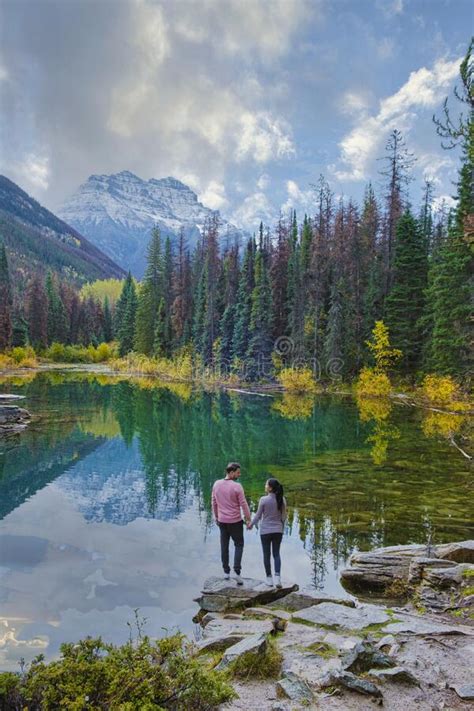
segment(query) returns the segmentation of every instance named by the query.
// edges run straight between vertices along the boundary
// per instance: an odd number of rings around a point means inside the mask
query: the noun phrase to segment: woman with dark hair
[[[283,487],[277,479],[269,478],[265,485],[266,496],[261,497],[257,512],[248,526],[249,530],[261,520],[260,533],[267,584],[273,588],[273,582],[271,566],[271,554],[274,560],[275,582],[277,588],[281,588],[281,567],[280,548],[286,516],[286,501],[283,494]]]

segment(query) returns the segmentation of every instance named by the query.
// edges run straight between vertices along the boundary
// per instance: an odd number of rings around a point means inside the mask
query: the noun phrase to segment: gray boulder
[[[291,592],[298,590],[298,586],[294,584],[285,584],[280,588],[270,588],[262,581],[250,578],[244,578],[244,584],[240,586],[233,580],[227,580],[217,577],[211,577],[205,581],[201,596],[195,600],[203,610],[211,612],[223,612],[229,610],[269,603],[279,599]]]
[[[403,668],[396,665],[395,667],[382,669],[372,669],[368,670],[368,675],[371,677],[381,681],[394,681],[407,684],[419,685],[418,681],[410,672]]]
[[[391,618],[385,611],[375,605],[363,604],[356,608],[352,608],[342,605],[331,603],[322,603],[302,610],[293,616],[294,621],[301,620],[318,625],[358,630],[374,624],[383,624],[389,622]]]
[[[353,691],[367,695],[370,695],[378,699],[382,699],[383,697],[382,693],[378,687],[367,679],[363,679],[348,671],[331,671],[319,681],[319,688],[325,688],[328,686],[342,686]]]
[[[231,634],[224,636],[218,636],[204,639],[196,645],[199,653],[221,651],[226,649],[242,641],[245,637],[245,635],[239,634]]]
[[[430,586],[443,587],[448,587],[459,586],[463,581],[465,572],[470,571],[474,574],[474,565],[472,564],[461,563],[452,567],[447,567],[430,568],[424,571],[423,575],[425,580]]]
[[[231,664],[247,653],[258,654],[263,654],[267,647],[267,635],[264,633],[246,636],[244,639],[228,648],[225,652],[219,664],[214,668],[217,670],[222,670],[227,668]]]
[[[0,433],[4,433],[20,431],[25,428],[31,419],[31,415],[26,409],[11,405],[0,405]]]
[[[435,547],[437,557],[461,563],[469,563],[474,564],[474,540],[465,540],[465,541],[446,544],[440,544]]]
[[[468,684],[466,685],[456,685],[451,687],[461,699],[466,700],[474,700],[474,684]]]
[[[380,667],[384,668],[396,666],[393,659],[379,650],[373,645],[366,641],[359,643],[342,658],[340,667],[344,670],[359,674],[369,671],[373,667]]]
[[[307,704],[313,700],[314,696],[307,682],[295,673],[288,670],[283,678],[277,682],[277,696],[287,698],[293,702],[304,704]]]
[[[302,592],[291,592],[280,599],[268,604],[268,607],[273,608],[284,609],[293,612],[297,611],[319,604],[326,602],[331,602],[344,605],[351,607],[355,607],[355,602],[351,599],[336,598],[328,596],[323,596],[306,591]]]

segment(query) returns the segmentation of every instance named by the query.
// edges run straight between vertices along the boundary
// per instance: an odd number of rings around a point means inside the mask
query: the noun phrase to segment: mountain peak
[[[61,208],[59,214],[67,221],[113,258],[126,270],[130,269],[139,279],[143,274],[146,261],[146,252],[152,227],[158,226],[164,237],[176,238],[182,229],[190,248],[195,245],[208,219],[217,212],[199,203],[196,193],[183,182],[171,176],[144,180],[126,169],[118,173],[107,175],[91,175]],[[244,234],[234,226],[221,219],[221,233],[228,239],[241,240]]]

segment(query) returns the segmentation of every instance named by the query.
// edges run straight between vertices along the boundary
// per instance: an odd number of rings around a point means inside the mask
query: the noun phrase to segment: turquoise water
[[[355,402],[350,398],[323,396],[316,399],[193,391],[186,386],[159,387],[147,380],[130,380],[83,374],[43,373],[23,379],[3,379],[0,390],[25,395],[24,405],[34,416],[27,431],[2,443],[0,464],[0,620],[2,627],[0,669],[17,669],[20,657],[29,660],[40,652],[49,657],[58,654],[59,644],[91,633],[118,642],[127,638],[136,607],[147,620],[146,630],[154,636],[176,627],[192,635],[196,596],[206,576],[220,573],[218,535],[210,513],[210,489],[228,461],[236,459],[242,463],[242,482],[252,508],[256,507],[268,474],[279,478],[284,483],[291,511],[282,548],[283,577],[331,593],[343,594],[337,574],[353,550],[400,543],[464,539],[473,536],[470,464],[449,443],[447,436],[465,425],[459,418],[450,423],[409,407]],[[244,575],[263,577],[258,533],[246,533]]]

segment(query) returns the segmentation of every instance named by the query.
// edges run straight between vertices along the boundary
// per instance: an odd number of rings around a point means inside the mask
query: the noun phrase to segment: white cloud
[[[49,159],[45,154],[41,155],[34,153],[30,153],[25,155],[21,161],[17,161],[5,167],[5,170],[13,180],[18,181],[21,187],[27,191],[43,192],[49,188],[50,174]]]
[[[269,187],[270,183],[270,177],[268,174],[264,173],[258,178],[257,182],[257,186],[260,191],[264,191]]]
[[[293,180],[289,180],[286,182],[287,196],[287,200],[282,204],[281,209],[282,213],[287,213],[291,210],[296,210],[297,213],[309,213],[314,205],[314,193],[312,189],[305,190],[301,190],[297,182]]]
[[[433,153],[423,153],[418,155],[418,164],[422,170],[423,177],[430,180],[435,184],[440,185],[442,181],[439,176],[440,172],[448,170],[452,171],[456,171],[456,162],[450,157]]]
[[[457,201],[450,195],[444,194],[434,198],[432,206],[435,213],[442,211],[444,212],[456,207]]]
[[[383,13],[388,19],[392,18],[403,13],[404,7],[404,0],[377,0],[376,5]]]
[[[380,101],[378,114],[371,116],[362,114],[355,126],[340,142],[340,155],[339,162],[331,167],[332,171],[338,179],[359,181],[367,178],[372,161],[380,152],[389,132],[395,128],[408,131],[416,120],[418,111],[436,106],[445,94],[447,89],[458,74],[460,59],[449,61],[445,59],[439,59],[431,70],[424,67],[411,73],[406,83],[394,94]]]
[[[239,160],[250,157],[259,163],[267,162],[273,158],[279,158],[291,156],[295,151],[290,132],[290,127],[283,120],[274,118],[266,112],[253,113],[245,110],[241,115],[239,121],[240,126],[239,137],[235,156]]]
[[[370,106],[370,100],[368,92],[364,90],[360,91],[350,90],[343,94],[339,101],[339,109],[341,113],[351,116],[367,115],[366,114]]]
[[[395,43],[392,38],[384,37],[381,41],[377,43],[377,53],[380,59],[385,60],[393,57],[395,50]]]
[[[206,206],[219,211],[227,206],[228,202],[224,185],[215,180],[211,180],[204,191],[199,194],[199,200]]]
[[[252,232],[256,231],[261,221],[265,224],[271,224],[274,219],[275,213],[274,209],[267,196],[261,190],[251,195],[247,196],[243,202],[233,213],[231,217],[231,222],[237,226]]]

